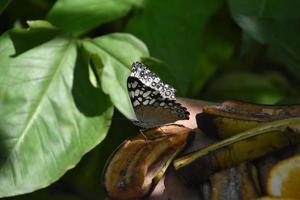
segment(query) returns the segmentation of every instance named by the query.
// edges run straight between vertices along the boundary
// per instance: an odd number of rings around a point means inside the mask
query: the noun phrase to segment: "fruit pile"
[[[109,160],[104,175],[103,183],[111,199],[138,199],[151,193],[170,165],[175,169],[175,173],[191,188],[196,189],[201,195],[203,199],[281,199],[285,198],[300,199],[300,153],[298,146],[300,142],[300,105],[273,106],[252,104],[235,101],[227,101],[219,105],[208,105],[203,107],[202,112],[197,114],[196,118],[198,127],[197,133],[185,127],[177,125],[169,125],[153,129],[124,142],[113,154]],[[205,135],[211,142],[205,141],[198,135]]]

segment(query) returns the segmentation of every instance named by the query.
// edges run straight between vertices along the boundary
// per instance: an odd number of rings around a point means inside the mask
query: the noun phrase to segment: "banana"
[[[253,128],[263,123],[270,121],[287,118],[300,116],[300,105],[263,105],[253,104],[237,101],[224,101],[221,105],[215,106],[207,106],[203,107],[202,113],[197,114],[196,117],[198,128],[202,130],[206,134],[224,139],[224,138],[228,138],[243,131]]]
[[[179,170],[180,174],[189,182],[196,183],[202,182],[208,179],[211,174],[220,170],[235,166],[242,162],[252,160],[266,154],[290,145],[299,144],[300,142],[300,117],[294,117],[296,118],[291,118],[273,121],[264,123],[255,128],[250,129],[233,136],[229,138],[213,144],[188,154],[176,159],[173,163],[176,170]]]
[[[174,158],[182,149],[185,145],[188,137],[191,130],[182,126],[176,125],[170,125],[150,130],[131,139],[124,141],[113,153],[108,160],[103,173],[102,180],[103,184],[108,195],[111,199],[125,200],[134,199],[139,199],[149,194],[164,174],[166,170]]]

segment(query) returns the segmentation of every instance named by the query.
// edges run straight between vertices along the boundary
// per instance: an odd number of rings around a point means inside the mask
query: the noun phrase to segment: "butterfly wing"
[[[187,108],[183,107],[179,104],[173,101],[166,101],[169,102],[164,101],[160,103],[158,101],[157,105],[139,106],[136,107],[136,116],[137,114],[139,121],[135,124],[144,128],[151,128],[170,123],[180,120],[189,119],[189,114],[186,109]],[[172,106],[168,105],[171,104]],[[164,106],[161,105],[163,104]]]
[[[128,91],[137,119],[134,123],[138,126],[145,128],[149,128],[156,127],[160,125],[169,123],[174,122],[178,120],[189,119],[189,113],[186,108],[182,106],[177,102],[176,102],[175,98],[165,98],[165,89],[163,94],[158,90],[154,89],[153,87],[147,86],[138,78],[133,76],[130,76],[127,81]]]
[[[138,62],[134,62],[132,65],[132,67],[130,77],[134,77],[138,79],[142,84],[158,92],[162,98],[176,100],[175,97],[175,89],[171,86],[162,82],[159,77],[148,69],[146,67],[143,63]]]

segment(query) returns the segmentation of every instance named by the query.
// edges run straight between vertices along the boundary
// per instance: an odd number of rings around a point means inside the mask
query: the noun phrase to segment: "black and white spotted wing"
[[[127,83],[128,91],[136,116],[137,120],[133,121],[135,125],[139,126],[143,128],[151,128],[159,126],[165,124],[181,120],[189,119],[189,113],[186,108],[176,101],[175,94],[175,89],[169,85],[162,82],[159,77],[149,70],[140,62],[135,62],[132,66],[131,74],[128,78]]]

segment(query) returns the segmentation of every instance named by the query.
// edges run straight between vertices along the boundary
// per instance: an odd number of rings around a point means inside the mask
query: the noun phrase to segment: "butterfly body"
[[[189,119],[189,113],[186,108],[176,101],[175,94],[175,89],[169,85],[162,82],[159,77],[148,69],[143,64],[139,62],[135,62],[132,66],[131,74],[128,78],[127,83],[128,93],[130,97],[136,116],[136,120],[133,120],[133,123],[138,126],[146,129],[155,127],[180,120]]]

